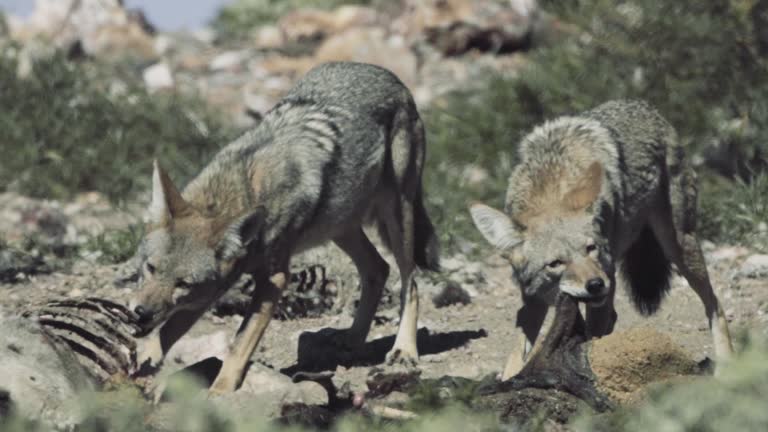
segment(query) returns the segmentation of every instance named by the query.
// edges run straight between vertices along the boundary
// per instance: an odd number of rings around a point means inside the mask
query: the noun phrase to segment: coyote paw
[[[416,368],[419,360],[418,353],[415,347],[410,349],[406,349],[395,346],[386,354],[386,364],[391,366],[396,365],[402,365],[409,369]]]

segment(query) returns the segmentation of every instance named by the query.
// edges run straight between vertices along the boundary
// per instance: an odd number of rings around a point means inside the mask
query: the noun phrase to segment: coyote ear
[[[508,216],[502,212],[480,203],[477,203],[470,206],[470,213],[474,223],[486,240],[495,247],[501,250],[506,250],[515,246],[521,242],[520,234]]]
[[[264,226],[264,213],[260,210],[240,218],[228,227],[219,243],[217,250],[218,257],[225,261],[230,261],[245,255],[249,244],[260,237]]]
[[[596,201],[601,191],[603,179],[603,169],[599,162],[593,162],[587,169],[582,177],[577,181],[576,185],[572,188],[564,195],[562,203],[566,209],[576,211],[585,210]]]
[[[190,206],[183,198],[180,193],[164,170],[160,166],[156,159],[153,163],[152,200],[148,210],[149,218],[152,223],[161,225],[170,221],[173,217],[177,216]]]

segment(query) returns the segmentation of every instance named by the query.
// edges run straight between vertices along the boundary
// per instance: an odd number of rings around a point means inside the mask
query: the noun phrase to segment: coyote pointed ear
[[[162,225],[167,223],[173,218],[177,216],[187,209],[189,205],[183,198],[180,193],[166,173],[159,165],[156,159],[153,164],[152,199],[148,211],[150,220],[153,224]]]
[[[577,181],[576,185],[572,188],[564,195],[562,203],[565,208],[569,210],[578,211],[585,210],[596,201],[601,191],[603,179],[603,169],[599,162],[593,162],[587,169],[582,177]]]
[[[265,218],[263,211],[260,210],[242,217],[230,225],[226,230],[222,238],[219,242],[217,249],[218,258],[224,261],[230,261],[245,255],[249,244],[260,237],[263,231]]]
[[[510,219],[506,214],[483,204],[477,203],[470,206],[470,213],[474,223],[486,240],[495,247],[501,250],[507,250],[519,244],[522,240],[519,232]]]

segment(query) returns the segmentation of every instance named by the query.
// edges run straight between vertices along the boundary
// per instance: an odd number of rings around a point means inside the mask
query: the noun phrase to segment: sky
[[[223,5],[233,0],[125,0],[125,5],[130,8],[141,8],[148,17],[149,21],[162,30],[170,31],[184,29],[194,29],[206,24],[215,16],[218,9]],[[0,9],[7,13],[24,16],[30,13],[34,7],[35,0],[0,0]]]

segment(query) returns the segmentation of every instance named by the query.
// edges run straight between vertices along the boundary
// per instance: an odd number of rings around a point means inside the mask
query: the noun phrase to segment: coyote
[[[519,149],[520,161],[511,174],[503,213],[480,203],[470,206],[471,218],[486,240],[502,251],[511,264],[513,275],[522,292],[524,304],[518,313],[517,322],[524,334],[524,359],[533,347],[547,311],[559,290],[585,302],[588,329],[593,338],[612,333],[616,318],[613,303],[617,265],[636,307],[644,316],[655,313],[669,288],[671,264],[675,265],[701,299],[713,337],[716,358],[725,359],[733,352],[724,313],[710,283],[704,259],[695,233],[697,192],[694,172],[688,164],[673,127],[646,103],[638,101],[610,101],[576,117],[560,117],[536,128],[522,140]],[[511,357],[503,377],[509,378],[520,363]]]
[[[259,125],[222,149],[204,169],[180,192],[155,161],[147,232],[138,249],[140,290],[129,306],[140,320],[144,337],[137,364],[157,365],[174,342],[243,274],[252,274],[256,285],[251,307],[209,392],[215,394],[232,391],[240,384],[247,364],[273,314],[275,305],[288,281],[291,255],[331,240],[351,258],[360,276],[362,296],[351,327],[334,333],[334,342],[349,350],[364,345],[390,269],[362,229],[365,224],[375,224],[383,242],[393,253],[401,275],[401,319],[394,345],[387,357],[388,362],[415,363],[418,359],[416,336],[419,301],[414,276],[415,267],[437,271],[439,266],[437,237],[423,204],[421,179],[425,158],[425,132],[411,94],[394,74],[377,66],[336,61],[315,67],[267,114]]]

